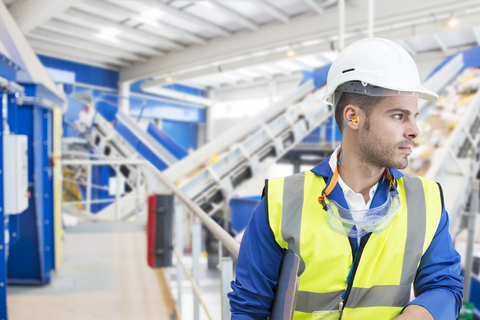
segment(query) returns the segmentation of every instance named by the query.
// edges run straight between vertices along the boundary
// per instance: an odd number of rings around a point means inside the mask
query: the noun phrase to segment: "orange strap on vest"
[[[326,206],[325,199],[333,190],[338,181],[338,163],[337,163],[332,177],[329,184],[328,185],[322,192],[318,199],[319,204],[323,205],[325,210]],[[395,186],[395,179],[391,174],[389,169],[385,167],[385,173],[384,173],[386,177],[390,182],[390,190],[393,190]],[[340,152],[337,156],[337,161],[340,154]]]

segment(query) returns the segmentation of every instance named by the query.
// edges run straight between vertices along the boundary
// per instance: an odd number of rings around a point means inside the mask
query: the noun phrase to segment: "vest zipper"
[[[339,320],[341,320],[343,315],[343,310],[346,304],[352,288],[355,275],[365,246],[372,233],[368,233],[365,237],[361,243],[357,254],[354,249],[353,242],[352,238],[349,238],[350,244],[352,248],[352,252],[354,260],[353,268],[351,272],[350,278],[348,279],[347,286],[339,304]]]

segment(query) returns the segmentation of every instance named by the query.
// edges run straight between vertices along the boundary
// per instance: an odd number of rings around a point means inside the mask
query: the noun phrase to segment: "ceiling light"
[[[452,28],[458,26],[459,23],[457,18],[454,16],[450,17],[447,21],[447,26]]]
[[[97,35],[98,37],[108,41],[117,42],[118,42],[118,40],[116,36],[117,35],[120,33],[120,30],[113,28],[104,28],[106,29],[102,29]]]
[[[154,8],[142,12],[140,16],[143,20],[145,20],[149,22],[153,22],[158,18],[165,15],[166,13],[156,8]]]
[[[173,77],[171,76],[167,76],[165,79],[166,82],[169,83],[173,83],[174,81]]]
[[[290,50],[289,48],[286,52],[287,57],[292,58],[296,56],[296,54],[295,50],[294,50],[290,48]]]
[[[117,29],[113,28],[106,28],[101,30],[101,34],[108,37],[114,37],[120,33],[121,32]]]

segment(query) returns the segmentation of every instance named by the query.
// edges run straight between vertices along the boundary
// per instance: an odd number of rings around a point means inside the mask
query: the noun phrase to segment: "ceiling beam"
[[[19,27],[24,34],[29,32],[58,14],[66,10],[81,0],[23,0],[14,2],[8,9],[16,21]]]
[[[285,60],[298,67],[302,70],[313,71],[314,68],[310,65],[299,59],[295,59],[295,58],[293,59]]]
[[[84,0],[76,7],[90,7],[90,10],[96,10],[99,14],[103,11],[111,14],[115,14],[124,19],[131,19],[141,24],[150,26],[158,30],[158,32],[168,32],[178,37],[186,39],[194,43],[204,45],[208,43],[204,38],[169,24],[163,22],[157,19],[156,20],[150,19],[142,19],[140,13],[129,9],[121,5],[122,2],[113,3],[101,0]],[[143,29],[142,26],[137,27]]]
[[[440,37],[438,34],[434,33],[433,36],[436,41],[439,45],[441,49],[444,53],[446,53],[448,52],[448,48],[444,42]]]
[[[149,47],[145,45],[117,38],[111,41],[106,41],[105,39],[98,37],[99,33],[91,29],[83,27],[79,27],[66,22],[56,20],[52,20],[43,24],[39,29],[46,30],[56,33],[66,35],[75,38],[83,39],[92,42],[106,46],[134,53],[142,54],[150,56],[166,56],[162,51]]]
[[[87,24],[91,27],[96,27],[100,30],[104,28],[114,28],[120,31],[117,37],[125,38],[131,41],[138,42],[145,44],[149,44],[153,47],[163,46],[172,49],[183,50],[187,48],[183,45],[179,44],[169,39],[140,30],[136,29],[132,27],[120,24],[120,23],[105,19],[95,15],[75,9],[71,9],[55,17],[68,22],[83,25]]]
[[[106,62],[102,62],[98,61],[88,60],[88,58],[83,58],[76,56],[72,56],[65,54],[60,54],[52,50],[45,50],[36,48],[35,51],[36,54],[42,55],[50,57],[57,58],[62,60],[66,60],[88,65],[114,70],[119,70],[119,66],[117,65],[113,65]]]
[[[56,55],[61,57],[63,55],[67,56],[71,56],[83,59],[83,60],[106,63],[111,65],[122,66],[128,66],[128,63],[119,59],[114,58],[103,55],[97,54],[93,54],[87,51],[75,49],[69,49],[59,45],[47,43],[34,39],[30,39],[29,42],[32,47],[36,53],[51,55],[51,53],[55,53]]]
[[[314,0],[303,0],[308,6],[316,12],[321,15],[323,14],[323,7]]]
[[[34,39],[47,42],[53,43],[67,47],[83,50],[98,54],[101,54],[115,58],[119,58],[128,60],[133,61],[147,61],[147,59],[129,52],[124,51],[107,47],[99,44],[94,44],[91,42],[77,39],[67,36],[59,34],[54,33],[49,31],[36,30],[26,35],[27,39]]]
[[[270,15],[283,22],[288,23],[290,20],[289,16],[277,8],[266,1],[264,0],[252,0],[252,3],[253,2],[257,5],[263,10]]]
[[[247,83],[239,84],[234,88],[219,88],[221,89],[216,91],[225,91],[238,89],[245,88],[250,88],[252,87],[264,85],[270,83],[271,81],[275,81],[278,85],[279,82],[292,81],[299,80],[303,78],[303,74],[299,71],[295,71],[291,76],[280,75],[276,75],[274,76],[270,79],[260,78],[256,78],[251,81]]]
[[[480,33],[477,27],[475,26],[471,28],[473,29],[472,30],[474,34],[475,40],[476,38],[477,45],[479,45],[480,47]]]
[[[208,72],[218,72],[218,66],[212,66],[212,64],[244,56],[245,60],[225,63],[221,63],[221,70],[231,70],[226,65],[231,64],[237,68],[259,63],[274,62],[285,58],[285,52],[272,52],[273,49],[288,45],[310,41],[314,39],[334,39],[338,36],[337,23],[337,7],[325,10],[321,24],[318,23],[318,15],[311,15],[292,18],[290,24],[277,24],[264,26],[256,33],[246,32],[236,34],[229,39],[219,39],[204,47],[197,47],[167,56],[163,59],[152,58],[146,63],[135,63],[134,67],[121,70],[120,76],[122,80],[134,80],[162,76],[168,73],[174,74],[192,72],[195,76],[199,76],[199,69]],[[438,0],[435,8],[437,19],[431,16],[432,10],[431,6],[422,1],[416,1],[410,6],[402,6],[393,14],[390,7],[397,5],[395,0],[385,0],[377,4],[376,17],[376,36],[388,38],[394,40],[449,30],[445,23],[452,10],[463,10],[472,8],[477,1],[452,2],[448,0]],[[364,37],[360,30],[366,31],[367,25],[364,17],[356,13],[362,5],[367,9],[366,4],[360,2],[353,12],[347,8],[346,15],[346,45]],[[331,42],[336,49],[336,39],[309,46],[302,46],[296,49],[297,55],[316,54],[331,50]],[[480,19],[480,13],[476,12],[457,16],[460,25],[466,27],[477,26]],[[252,56],[253,52],[272,51],[262,57]],[[394,29],[391,24],[396,24]]]
[[[259,29],[259,25],[249,19],[227,7],[220,1],[216,0],[208,0],[206,1],[202,1],[197,3],[206,6],[211,6],[211,7],[232,19],[236,22],[252,30],[256,31]]]
[[[137,0],[137,2],[141,2],[147,6],[156,8],[164,12],[175,16],[183,20],[193,23],[197,25],[208,29],[216,33],[226,37],[231,37],[232,33],[223,28],[212,23],[208,21],[198,17],[187,12],[185,12],[179,9],[163,3],[159,1],[141,0]]]
[[[273,64],[268,64],[262,65],[257,67],[257,69],[261,69],[265,70],[270,73],[274,75],[281,74],[287,75],[291,75],[292,72],[288,69],[281,66],[277,64],[271,63]]]
[[[414,57],[418,54],[418,53],[412,46],[407,43],[406,39],[401,39],[403,40],[398,40],[397,43],[401,46]]]

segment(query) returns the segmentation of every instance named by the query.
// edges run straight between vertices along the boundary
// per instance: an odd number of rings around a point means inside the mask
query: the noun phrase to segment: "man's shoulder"
[[[406,172],[402,172],[403,176],[402,177],[405,183],[411,183],[414,181],[420,181],[424,184],[435,185],[439,185],[439,183],[432,180],[428,178],[422,176],[416,175],[412,173]]]
[[[277,177],[266,179],[266,181],[271,181],[276,182],[283,181],[287,182],[296,180],[301,179],[305,179],[303,178],[307,175],[323,177],[323,175],[320,175],[316,173],[311,170],[306,170],[308,171],[303,171],[295,174]]]

